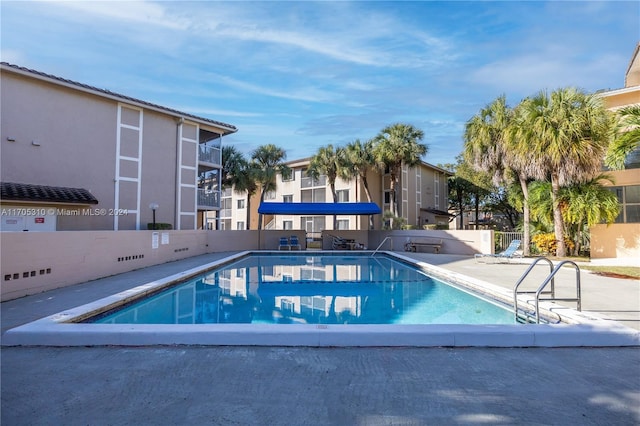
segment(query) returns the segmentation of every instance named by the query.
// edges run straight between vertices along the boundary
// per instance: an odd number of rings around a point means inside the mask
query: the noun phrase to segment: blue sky
[[[366,2],[249,2],[181,1],[137,2],[115,1],[40,2],[3,0],[0,4],[2,60],[237,126],[239,131],[223,140],[248,154],[261,144],[272,143],[285,149],[289,160],[312,156],[321,145],[343,145],[355,139],[368,140],[387,125],[400,122],[413,124],[424,131],[428,152],[424,160],[432,164],[451,163],[462,149],[464,123],[498,95],[505,94],[511,106],[539,90],[575,86],[590,92],[624,87],[624,75],[640,35],[640,2],[501,1],[497,2]]]

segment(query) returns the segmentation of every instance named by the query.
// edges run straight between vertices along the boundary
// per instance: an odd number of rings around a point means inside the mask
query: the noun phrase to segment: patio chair
[[[291,250],[291,246],[289,244],[289,239],[286,237],[280,237],[279,244],[279,250]]]
[[[347,240],[337,236],[331,235],[332,239],[332,249],[337,250],[351,250],[352,246],[351,242]]]
[[[520,246],[521,240],[512,240],[509,246],[503,251],[499,253],[495,254],[475,254],[476,263],[482,258],[495,259],[499,261],[504,260],[508,261],[515,257],[522,257],[520,256],[516,256],[516,252]]]
[[[301,250],[301,245],[296,235],[292,235],[289,239],[290,250],[293,250],[294,248],[298,250]]]

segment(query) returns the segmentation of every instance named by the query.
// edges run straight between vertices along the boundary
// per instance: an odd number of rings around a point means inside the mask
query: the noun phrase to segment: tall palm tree
[[[385,127],[374,139],[373,157],[378,168],[383,172],[388,169],[390,176],[390,203],[392,216],[398,217],[397,193],[396,195],[398,181],[403,163],[408,167],[414,167],[420,164],[421,157],[427,153],[428,147],[420,142],[424,136],[423,131],[411,125],[407,124],[398,123]]]
[[[601,99],[573,88],[563,88],[553,91],[550,95],[543,91],[523,101],[518,108],[517,121],[517,130],[509,148],[527,158],[532,166],[528,176],[540,180],[550,180],[552,189],[551,196],[553,207],[554,232],[557,245],[557,257],[567,256],[564,240],[565,231],[559,196],[560,187],[588,181],[599,173],[602,159],[609,143],[611,121]]]
[[[247,198],[245,209],[246,209],[246,214],[245,229],[249,231],[251,222],[251,200],[258,190],[258,175],[259,171],[254,163],[244,160],[240,165],[237,176],[234,180],[234,191],[241,194],[246,192]]]
[[[523,196],[523,255],[528,256],[530,252],[530,216],[529,199],[527,183],[527,167],[529,163],[514,150],[509,149],[508,144],[509,137],[513,137],[514,110],[507,105],[506,98],[503,94],[489,104],[467,122],[464,137],[465,141],[464,150],[464,159],[477,170],[484,170],[491,174],[495,185],[508,184],[515,176],[520,185]]]
[[[344,154],[345,166],[340,169],[339,176],[346,180],[357,179],[359,178],[362,183],[368,202],[372,202],[372,199],[367,179],[367,173],[375,165],[375,161],[373,157],[373,141],[369,140],[363,143],[358,138],[344,147]],[[373,230],[373,216],[369,214],[369,228]]]
[[[632,152],[640,148],[640,105],[633,105],[620,109],[617,113],[617,121],[615,138],[609,146],[605,160],[606,165],[613,169],[624,169],[626,157]]]
[[[279,174],[286,176],[290,175],[291,171],[289,167],[284,162],[286,159],[286,152],[281,148],[273,144],[265,144],[255,149],[252,153],[251,158],[256,174],[256,180],[260,189],[260,203],[264,201],[265,193],[276,190],[276,176]],[[258,229],[262,229],[262,214],[259,217]]]
[[[307,175],[315,179],[316,179],[322,174],[326,175],[329,183],[332,194],[333,202],[337,203],[337,195],[335,187],[335,183],[338,176],[341,171],[345,166],[344,149],[339,147],[334,149],[333,145],[330,144],[324,147],[320,147],[315,155],[311,159],[309,166],[307,170]],[[337,229],[337,216],[333,214],[333,229]]]
[[[246,214],[246,221],[245,226],[247,230],[250,229],[250,203],[251,197],[257,190],[254,173],[250,170],[249,163],[241,152],[234,146],[224,146],[222,149],[222,189],[233,188],[234,192],[241,194],[246,193],[248,196]]]

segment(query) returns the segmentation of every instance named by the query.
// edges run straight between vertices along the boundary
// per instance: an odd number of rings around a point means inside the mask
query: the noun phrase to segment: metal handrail
[[[518,292],[518,288],[521,284],[538,262],[544,260],[549,264],[550,270],[550,275],[553,271],[553,265],[552,261],[545,257],[539,257],[534,260],[526,271],[522,275],[518,281],[515,285],[513,290],[514,304],[514,315],[517,322],[518,316],[518,294],[533,294],[536,292],[528,291]],[[551,284],[551,289],[550,293],[555,297],[555,290],[554,281],[552,276]]]
[[[547,278],[540,286],[536,292],[535,306],[536,312],[536,322],[538,325],[540,321],[539,310],[539,300],[552,301],[564,301],[577,302],[577,310],[581,312],[581,294],[580,271],[579,267],[574,261],[565,260],[558,264]],[[552,282],[555,275],[565,264],[569,264],[575,267],[576,271],[576,298],[556,298],[554,294],[552,298],[539,299],[542,291],[551,280]]]
[[[382,246],[387,240],[391,239],[391,236],[388,236],[383,239],[383,240],[379,245],[374,251],[371,255],[372,256],[374,256],[379,250]],[[392,246],[393,248],[393,245]]]

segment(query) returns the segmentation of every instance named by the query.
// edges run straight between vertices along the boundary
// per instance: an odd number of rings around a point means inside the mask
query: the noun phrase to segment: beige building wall
[[[2,95],[1,99],[0,178],[2,182],[87,189],[100,203],[85,207],[105,214],[65,214],[64,209],[79,209],[83,206],[10,201],[11,205],[30,207],[58,207],[60,211],[45,221],[55,220],[55,230],[125,230],[146,229],[152,218],[151,203],[157,203],[156,222],[170,223],[175,229],[194,229],[198,226],[197,197],[200,134],[219,135],[236,131],[207,123],[171,110],[116,95],[28,70],[3,65],[1,77]]]
[[[399,203],[399,214],[406,219],[406,224],[418,227],[439,222],[433,213],[425,210],[447,210],[447,172],[427,163],[422,163],[414,168],[403,167],[397,191]],[[302,202],[301,191],[308,188],[302,188],[302,179],[306,177],[305,171],[309,164],[309,159],[289,161],[288,166],[292,169],[293,179],[283,181],[278,174],[276,191],[265,198],[266,202],[283,202],[285,196],[291,196],[292,202]],[[367,181],[373,202],[379,205],[383,212],[390,209],[389,205],[384,203],[385,189],[391,188],[389,175],[383,175],[373,169],[368,172]],[[350,202],[367,202],[363,181],[359,178],[348,181],[337,177],[335,185],[336,191],[348,190]],[[286,223],[293,223],[293,229],[305,229],[300,216],[277,215],[264,217],[264,228],[283,229]],[[369,230],[369,216],[338,215],[336,220],[348,222],[348,230]],[[244,213],[239,217],[237,210],[237,199],[246,199],[246,195],[233,193],[232,211],[229,217],[232,221],[232,228],[236,229],[234,221],[244,220]],[[333,202],[330,185],[327,181],[325,185],[313,187],[316,191],[321,191],[325,202]],[[252,229],[257,229],[259,199],[257,195],[252,202]],[[324,216],[325,228],[314,231],[333,230],[333,216]],[[381,229],[383,225],[382,215],[373,215],[374,229]]]
[[[640,265],[640,223],[615,223],[610,225],[597,225],[591,228],[591,258],[596,259],[609,258],[626,259],[628,263]],[[638,44],[634,52],[626,73],[624,88],[606,92],[600,94],[609,110],[615,111],[626,106],[640,105],[640,44]],[[640,168],[629,168],[622,170],[605,172],[613,178],[613,184],[605,181],[603,185],[621,187],[640,187]]]

